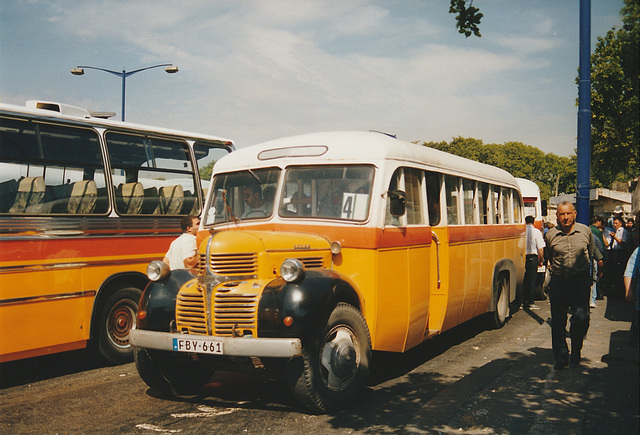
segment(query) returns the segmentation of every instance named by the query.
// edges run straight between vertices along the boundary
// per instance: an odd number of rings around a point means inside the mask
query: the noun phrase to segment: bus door
[[[377,316],[376,330],[381,344],[380,350],[403,351],[412,348],[424,340],[429,310],[431,273],[430,263],[432,238],[431,229],[426,220],[426,193],[424,175],[422,171],[411,168],[399,168],[392,178],[388,191],[385,224],[382,243],[385,247],[379,250],[378,269],[379,292],[378,305],[385,314]],[[406,212],[401,216],[393,216],[390,208],[392,192],[402,190],[405,196]]]

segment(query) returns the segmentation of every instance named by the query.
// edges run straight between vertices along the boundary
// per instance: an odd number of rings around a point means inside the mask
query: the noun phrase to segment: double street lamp
[[[154,68],[165,67],[166,72],[171,74],[179,72],[178,67],[171,64],[160,64],[146,67],[131,71],[122,70],[121,72],[90,66],[78,66],[70,70],[73,75],[84,75],[84,69],[91,69],[103,71],[120,77],[122,78],[122,103],[121,120],[125,121],[125,90],[126,78],[136,73]]]

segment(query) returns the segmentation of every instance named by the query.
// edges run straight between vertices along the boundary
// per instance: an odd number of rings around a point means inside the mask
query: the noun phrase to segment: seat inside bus
[[[138,214],[141,212],[144,199],[144,189],[142,184],[138,182],[132,182],[121,184],[116,188],[116,206],[119,213],[124,214]]]
[[[45,195],[46,189],[44,178],[40,176],[35,177],[25,177],[20,180],[15,198],[13,204],[9,210],[9,213],[39,213],[40,211],[42,201]]]

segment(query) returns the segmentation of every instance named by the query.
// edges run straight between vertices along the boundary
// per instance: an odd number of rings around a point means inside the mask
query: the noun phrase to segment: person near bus
[[[523,297],[524,295],[523,308],[526,310],[538,310],[540,307],[534,303],[534,289],[536,284],[538,267],[543,265],[545,243],[543,239],[542,234],[538,229],[534,227],[535,218],[529,215],[525,217],[526,229],[526,250],[525,273],[523,287]]]
[[[634,316],[630,328],[628,339],[628,344],[638,346],[640,335],[639,321],[640,309],[640,255],[638,255],[639,248],[637,246],[628,260],[624,274],[624,280],[626,299],[629,302],[634,303],[635,307]]]
[[[613,220],[613,225],[614,229],[607,235],[610,237],[609,244],[609,263],[608,274],[609,292],[608,296],[614,300],[622,298],[624,293],[623,275],[627,260],[628,231],[626,230],[623,218],[619,216],[615,216]]]
[[[602,256],[594,245],[593,234],[587,226],[576,222],[576,211],[572,203],[565,201],[558,205],[556,214],[558,226],[549,230],[545,238],[546,245],[545,252],[548,259],[551,276],[549,287],[549,296],[551,308],[552,348],[555,360],[554,369],[558,370],[566,368],[569,364],[576,367],[580,364],[582,344],[589,326],[590,315],[589,310],[589,299],[591,284],[590,266],[592,257],[602,266]],[[566,337],[567,313],[571,307],[572,313],[570,322],[571,354],[567,346]]]
[[[181,217],[181,228],[183,232],[180,236],[171,243],[170,247],[163,260],[166,264],[170,265],[170,270],[196,268],[198,261],[196,235],[200,224],[200,220],[197,216],[190,215]]]
[[[590,229],[594,237],[594,242],[597,250],[599,250],[603,257],[603,261],[606,269],[608,240],[603,236],[603,232],[605,224],[604,218],[601,216],[594,216],[591,223]],[[590,308],[597,308],[596,300],[600,300],[603,299],[602,290],[605,283],[603,279],[604,268],[599,268],[595,267],[594,273],[592,277],[593,282],[592,286],[591,295]]]

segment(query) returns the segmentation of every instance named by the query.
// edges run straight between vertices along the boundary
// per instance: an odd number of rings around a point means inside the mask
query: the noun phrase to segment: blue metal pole
[[[591,0],[580,0],[580,34],[579,57],[579,84],[578,125],[577,168],[576,205],[578,223],[588,225],[590,216],[590,175],[591,153],[591,110],[590,105],[591,89],[590,74],[591,70],[590,43]]]
[[[122,106],[121,119],[124,123],[125,119],[125,87],[126,77],[127,75],[125,70],[123,68],[122,73]]]

